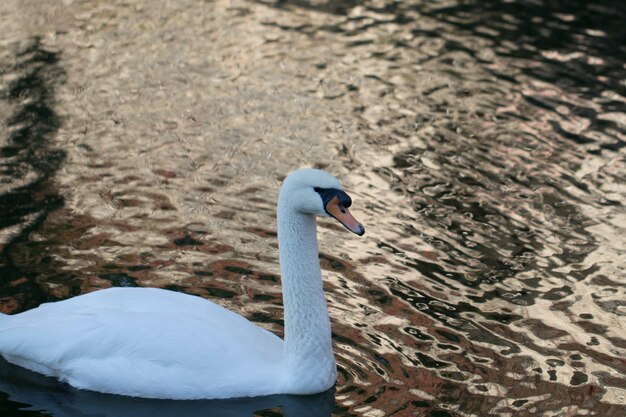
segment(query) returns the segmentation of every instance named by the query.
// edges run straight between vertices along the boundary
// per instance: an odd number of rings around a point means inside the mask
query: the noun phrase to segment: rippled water
[[[348,235],[338,225],[320,220],[321,259],[339,369],[336,391],[308,399],[279,396],[258,400],[190,403],[146,402],[79,392],[0,363],[0,410],[12,416],[69,415],[230,415],[443,416],[622,416],[626,414],[626,88],[626,7],[619,2],[475,1],[253,1],[179,2],[68,1],[47,3],[13,0],[0,3],[0,275],[0,309],[9,314],[108,286],[157,286],[210,298],[281,335],[283,328],[274,203],[283,176],[302,165],[322,167],[339,176],[355,203],[353,211],[369,232],[362,240]]]

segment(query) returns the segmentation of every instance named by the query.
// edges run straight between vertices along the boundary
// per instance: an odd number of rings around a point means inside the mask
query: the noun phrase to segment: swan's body
[[[267,381],[272,381],[272,364],[276,367],[280,362],[284,342],[275,335],[256,326],[239,315],[201,298],[164,290],[148,288],[112,288],[91,293],[61,302],[44,304],[38,308],[13,316],[0,318],[1,347],[5,360],[43,374],[60,378],[75,387],[104,392],[151,398],[211,398],[265,394]]]
[[[287,177],[281,190],[278,207],[278,231],[285,314],[285,341],[250,322],[241,316],[202,298],[154,288],[116,288],[98,291],[60,302],[50,303],[14,316],[0,315],[0,353],[7,361],[42,374],[56,377],[78,388],[136,397],[180,399],[223,398],[277,394],[311,394],[329,389],[335,382],[336,370],[332,348],[330,323],[324,298],[317,248],[315,214],[331,214],[356,233],[363,234],[363,229],[345,210],[351,203],[333,176],[317,170],[299,170]]]

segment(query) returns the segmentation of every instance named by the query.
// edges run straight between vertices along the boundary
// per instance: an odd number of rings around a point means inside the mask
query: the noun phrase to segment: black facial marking
[[[339,201],[340,205],[340,210],[345,213],[345,208],[349,208],[352,204],[351,198],[343,191],[338,189],[330,188],[325,188],[315,187],[314,189],[321,197],[323,201],[324,209],[327,205],[334,197],[337,197]]]

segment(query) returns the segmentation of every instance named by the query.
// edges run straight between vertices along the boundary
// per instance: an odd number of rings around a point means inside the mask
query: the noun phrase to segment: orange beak
[[[328,202],[325,208],[328,213],[342,224],[349,230],[358,235],[361,236],[365,233],[364,227],[352,216],[348,209],[341,204],[339,199],[336,195]]]

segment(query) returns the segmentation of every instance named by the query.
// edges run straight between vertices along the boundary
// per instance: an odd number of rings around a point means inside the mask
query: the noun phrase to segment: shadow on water
[[[289,417],[330,417],[334,404],[334,390],[311,396],[298,396],[280,395],[261,397],[223,400],[204,400],[182,401],[152,400],[101,394],[93,392],[77,390],[52,378],[45,377],[10,364],[0,358],[0,391],[7,395],[11,402],[4,402],[3,407],[15,407],[4,411],[13,417],[32,417],[46,415],[58,417],[82,416],[117,417],[150,417],[199,416],[234,417],[253,416],[276,417],[282,415]]]
[[[0,263],[0,281],[3,296],[16,296],[21,300],[19,310],[31,308],[45,300],[45,296],[29,274],[15,265],[12,259],[12,251],[15,245],[27,240],[30,233],[38,228],[52,211],[63,205],[63,197],[58,194],[53,183],[53,176],[65,160],[65,152],[54,148],[52,141],[61,124],[61,119],[55,110],[54,88],[65,81],[66,75],[58,63],[58,53],[46,49],[39,38],[34,38],[16,52],[14,56],[6,59],[13,63],[2,68],[4,75],[10,77],[7,85],[2,85],[0,99],[5,100],[13,112],[4,122],[8,136],[0,148],[0,229],[10,230],[7,241],[1,242]]]

